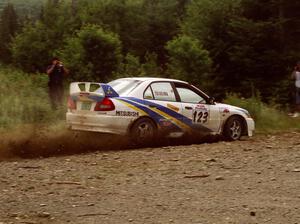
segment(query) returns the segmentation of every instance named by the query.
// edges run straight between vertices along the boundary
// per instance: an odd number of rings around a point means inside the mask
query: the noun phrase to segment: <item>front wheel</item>
[[[223,134],[226,140],[231,141],[235,141],[240,139],[242,135],[243,129],[243,123],[241,119],[241,118],[235,116],[228,119],[224,127]]]
[[[147,118],[142,118],[138,120],[133,124],[133,125],[130,132],[130,138],[133,143],[138,146],[144,146],[148,145],[153,142],[154,139],[156,134],[156,127],[153,121]]]

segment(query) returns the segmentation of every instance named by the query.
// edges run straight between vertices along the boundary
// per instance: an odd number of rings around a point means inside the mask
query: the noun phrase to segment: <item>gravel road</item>
[[[152,148],[117,150],[100,150],[83,154],[75,153],[67,155],[54,155],[47,158],[34,158],[28,159],[12,158],[0,162],[0,224],[24,223],[29,224],[41,223],[104,224],[124,224],[128,223],[141,224],[169,224],[195,224],[230,223],[243,224],[264,223],[293,224],[300,223],[300,133],[292,132],[265,136],[261,135],[241,141],[233,142],[221,142]]]

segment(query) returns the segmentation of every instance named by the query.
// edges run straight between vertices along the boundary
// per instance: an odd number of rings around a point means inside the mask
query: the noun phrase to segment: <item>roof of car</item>
[[[141,82],[148,81],[167,81],[178,82],[187,83],[187,82],[175,79],[164,78],[152,77],[129,77],[125,78],[121,78],[118,80],[126,79],[128,80],[129,79],[143,81]]]

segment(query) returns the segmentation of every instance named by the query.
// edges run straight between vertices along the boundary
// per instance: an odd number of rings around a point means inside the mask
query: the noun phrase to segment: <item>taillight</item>
[[[106,97],[107,98],[104,98],[101,102],[97,102],[97,103],[94,110],[97,111],[111,111],[115,109],[115,105],[113,103],[110,99]]]
[[[68,98],[67,105],[69,109],[76,110],[76,102],[69,96]]]

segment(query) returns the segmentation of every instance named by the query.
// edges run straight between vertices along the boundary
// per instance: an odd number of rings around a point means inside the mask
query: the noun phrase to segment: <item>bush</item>
[[[96,25],[86,25],[80,30],[78,32],[76,36],[67,39],[65,47],[60,53],[61,57],[71,71],[73,76],[76,80],[86,80],[103,82],[107,81],[114,71],[118,70],[119,65],[122,59],[121,47],[121,43],[118,36],[111,32],[105,31],[100,27]]]
[[[53,115],[53,112],[50,107],[48,96],[47,84],[48,78],[45,74],[34,74],[30,75],[14,69],[6,68],[0,68],[0,83],[1,81],[0,90],[0,128],[6,127],[10,127],[15,125],[29,123],[37,123],[46,122],[57,116],[57,114]]]
[[[256,126],[256,131],[259,132],[266,132],[266,133],[270,132],[287,130],[292,129],[300,129],[300,122],[295,122],[295,118],[290,117],[283,111],[282,111],[275,106],[267,105],[262,102],[259,97],[253,97],[246,99],[241,98],[234,94],[230,94],[225,100],[225,104],[226,103],[243,108],[249,111],[252,117],[254,118]]]
[[[46,70],[46,64],[51,57],[51,53],[54,49],[47,35],[47,29],[42,23],[38,22],[34,24],[28,24],[23,28],[22,32],[17,35],[14,39],[12,43],[12,47],[11,47],[14,64],[21,68],[27,72],[44,71]]]
[[[199,84],[203,87],[207,86],[208,76],[211,69],[212,62],[209,56],[209,52],[202,47],[201,43],[197,39],[184,35],[176,38],[168,42],[166,48],[169,55],[168,72],[172,78],[173,77],[185,80],[194,84]]]

